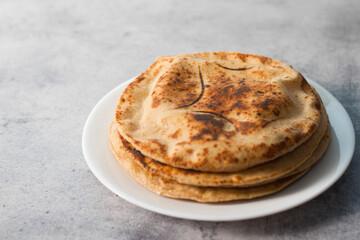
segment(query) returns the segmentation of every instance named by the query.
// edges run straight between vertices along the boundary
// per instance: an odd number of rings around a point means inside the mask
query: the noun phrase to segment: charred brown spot
[[[248,56],[248,54],[242,54],[240,53],[236,55],[237,57],[238,58],[244,62],[245,62]]]
[[[255,130],[258,126],[259,125],[253,122],[239,122],[236,124],[236,128],[241,134],[246,135],[250,133]]]
[[[222,95],[223,94],[227,94],[229,90],[229,88],[232,88],[229,86],[227,86],[221,90]]]
[[[161,143],[160,142],[158,139],[149,139],[150,141],[159,147],[160,152],[166,152],[166,145],[165,145]],[[153,147],[150,148],[153,150]]]
[[[194,117],[196,120],[201,121],[205,124],[207,125],[210,124],[217,127],[222,128],[224,126],[224,122],[221,120],[215,119],[215,117],[211,115],[205,114],[195,114]]]
[[[250,92],[250,88],[245,86],[245,87],[238,88],[236,92],[236,95],[243,95],[244,92]]]
[[[184,141],[178,143],[175,145],[182,146],[190,143],[187,143],[189,142]]]
[[[172,156],[171,158],[172,162],[176,162],[174,163],[181,161],[182,159],[180,157],[176,156]]]
[[[232,157],[231,158],[232,154],[230,151],[226,150],[225,150],[221,152],[220,152],[215,156],[215,160],[222,163],[226,163],[237,162],[238,160]]]
[[[231,158],[229,161],[229,163],[235,163],[239,162],[239,159],[235,158]]]
[[[277,109],[275,109],[271,112],[273,112],[275,116],[279,116],[280,115],[280,111]]]
[[[154,108],[158,107],[160,104],[161,100],[162,99],[156,96],[152,98],[152,100],[151,107]],[[153,93],[155,93],[154,91]]]
[[[208,129],[202,129],[200,133],[191,137],[192,140],[201,140],[203,137],[203,135],[210,134],[211,134],[211,131]]]
[[[266,64],[270,64],[272,61],[272,59],[267,57],[262,56],[258,56],[258,57],[261,62],[261,63]]]
[[[308,129],[308,133],[312,133],[318,126],[315,124],[311,124]]]
[[[231,106],[233,107],[231,108],[235,108],[243,110],[248,110],[249,108],[249,107],[243,104],[241,100],[239,100]]]
[[[203,155],[206,156],[208,154],[209,150],[208,148],[204,148],[203,151]]]
[[[206,104],[206,107],[209,108],[215,108],[216,106],[217,105],[213,105],[211,102],[210,104]]]
[[[301,141],[304,137],[304,134],[298,133],[299,134],[295,134],[293,137],[295,141],[295,143],[297,143]]]
[[[144,73],[143,73],[137,77],[134,82],[138,83],[142,82],[145,78],[146,74]]]
[[[270,105],[274,104],[276,102],[272,99],[266,99],[266,100],[260,103],[254,105],[257,107],[260,107],[265,110],[266,110],[268,109]]]
[[[185,151],[187,152],[185,153],[192,154],[194,150],[192,149],[186,149]]]
[[[178,130],[174,132],[174,133],[169,136],[169,137],[174,139],[178,138],[179,134],[181,130],[179,128]]]
[[[272,145],[268,146],[268,150],[262,155],[267,159],[270,159],[278,155],[281,151],[288,146],[289,141],[285,140],[282,141],[274,144],[270,144]]]
[[[219,136],[217,132],[215,131],[211,131],[210,129],[204,128],[202,129],[201,129],[200,133],[191,137],[191,140],[200,140],[204,138],[204,136],[209,135],[211,136],[211,138],[207,140],[217,140]]]

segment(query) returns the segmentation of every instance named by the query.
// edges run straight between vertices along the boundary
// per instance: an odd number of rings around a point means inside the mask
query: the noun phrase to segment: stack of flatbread
[[[159,57],[155,63],[128,86],[119,99],[114,119],[109,132],[111,149],[122,166],[140,183],[151,191],[167,197],[193,200],[201,202],[216,202],[255,198],[277,192],[304,175],[315,162],[319,160],[326,150],[330,140],[330,127],[326,111],[319,96],[300,73],[296,71],[288,64],[262,56],[241,53],[215,52],[178,55],[166,57]]]

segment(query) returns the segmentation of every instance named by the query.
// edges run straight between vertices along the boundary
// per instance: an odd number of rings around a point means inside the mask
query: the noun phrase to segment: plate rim
[[[239,216],[228,217],[224,216],[214,216],[210,217],[206,215],[196,215],[188,214],[157,206],[138,199],[137,198],[119,190],[115,185],[99,172],[95,165],[91,160],[92,157],[87,150],[88,145],[87,141],[88,135],[91,130],[91,122],[94,117],[101,106],[110,96],[124,88],[137,77],[134,77],[117,86],[108,92],[95,104],[87,118],[82,133],[82,149],[85,160],[88,166],[97,179],[111,191],[127,201],[150,211],[169,216],[183,219],[205,221],[230,221],[252,219],[267,216],[286,211],[310,201],[320,195],[331,187],[344,173],[352,161],[355,149],[355,132],[353,124],[348,113],[341,103],[328,91],[321,85],[307,78],[306,79],[319,93],[320,95],[325,94],[331,100],[330,103],[335,104],[335,107],[338,108],[346,114],[340,116],[348,123],[347,127],[352,136],[348,136],[349,140],[349,147],[350,151],[347,152],[347,159],[343,160],[340,159],[337,161],[345,163],[339,172],[338,169],[321,190],[316,192],[316,193],[293,204],[289,204],[285,207],[279,209],[277,208],[263,212],[244,217],[239,214]],[[206,203],[200,203],[206,205]]]

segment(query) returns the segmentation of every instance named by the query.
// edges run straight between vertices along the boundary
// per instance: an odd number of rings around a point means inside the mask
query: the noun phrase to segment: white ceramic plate
[[[302,178],[278,193],[265,197],[249,201],[239,201],[227,203],[207,204],[181,200],[177,200],[159,196],[148,190],[134,180],[121,167],[111,153],[108,138],[108,128],[114,116],[114,111],[119,97],[124,89],[132,80],[132,79],[112,90],[100,100],[91,112],[87,120],[83,131],[82,142],[83,151],[87,164],[96,177],[107,187],[112,191],[124,199],[143,208],[165,215],[187,219],[213,221],[226,221],[248,219],[265,216],[287,210],[309,201],[325,191],[339,179],[348,166],[353,156],[355,145],[355,135],[353,126],[348,114],[341,104],[336,100],[334,96],[317,83],[308,80],[314,86],[321,96],[328,113],[332,128],[332,138],[328,149],[322,160],[318,163]]]

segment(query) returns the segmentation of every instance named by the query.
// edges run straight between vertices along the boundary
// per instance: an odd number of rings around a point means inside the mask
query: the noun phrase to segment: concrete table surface
[[[358,139],[360,134],[360,0],[343,1],[281,1],[250,0],[244,1],[197,0],[193,1],[126,1],[120,0],[94,1],[40,1],[2,0],[0,4],[0,224],[0,239],[360,239],[360,189],[359,164],[360,150],[357,148],[350,167],[339,181],[323,194],[311,201],[289,211],[258,219],[230,222],[202,222],[178,219],[161,215],[138,207],[118,197],[99,182],[87,167],[81,148],[81,134],[87,116],[99,99],[114,87],[145,70],[158,56],[185,53],[225,50],[260,54],[287,62],[305,75],[323,85],[343,104],[353,121]]]

